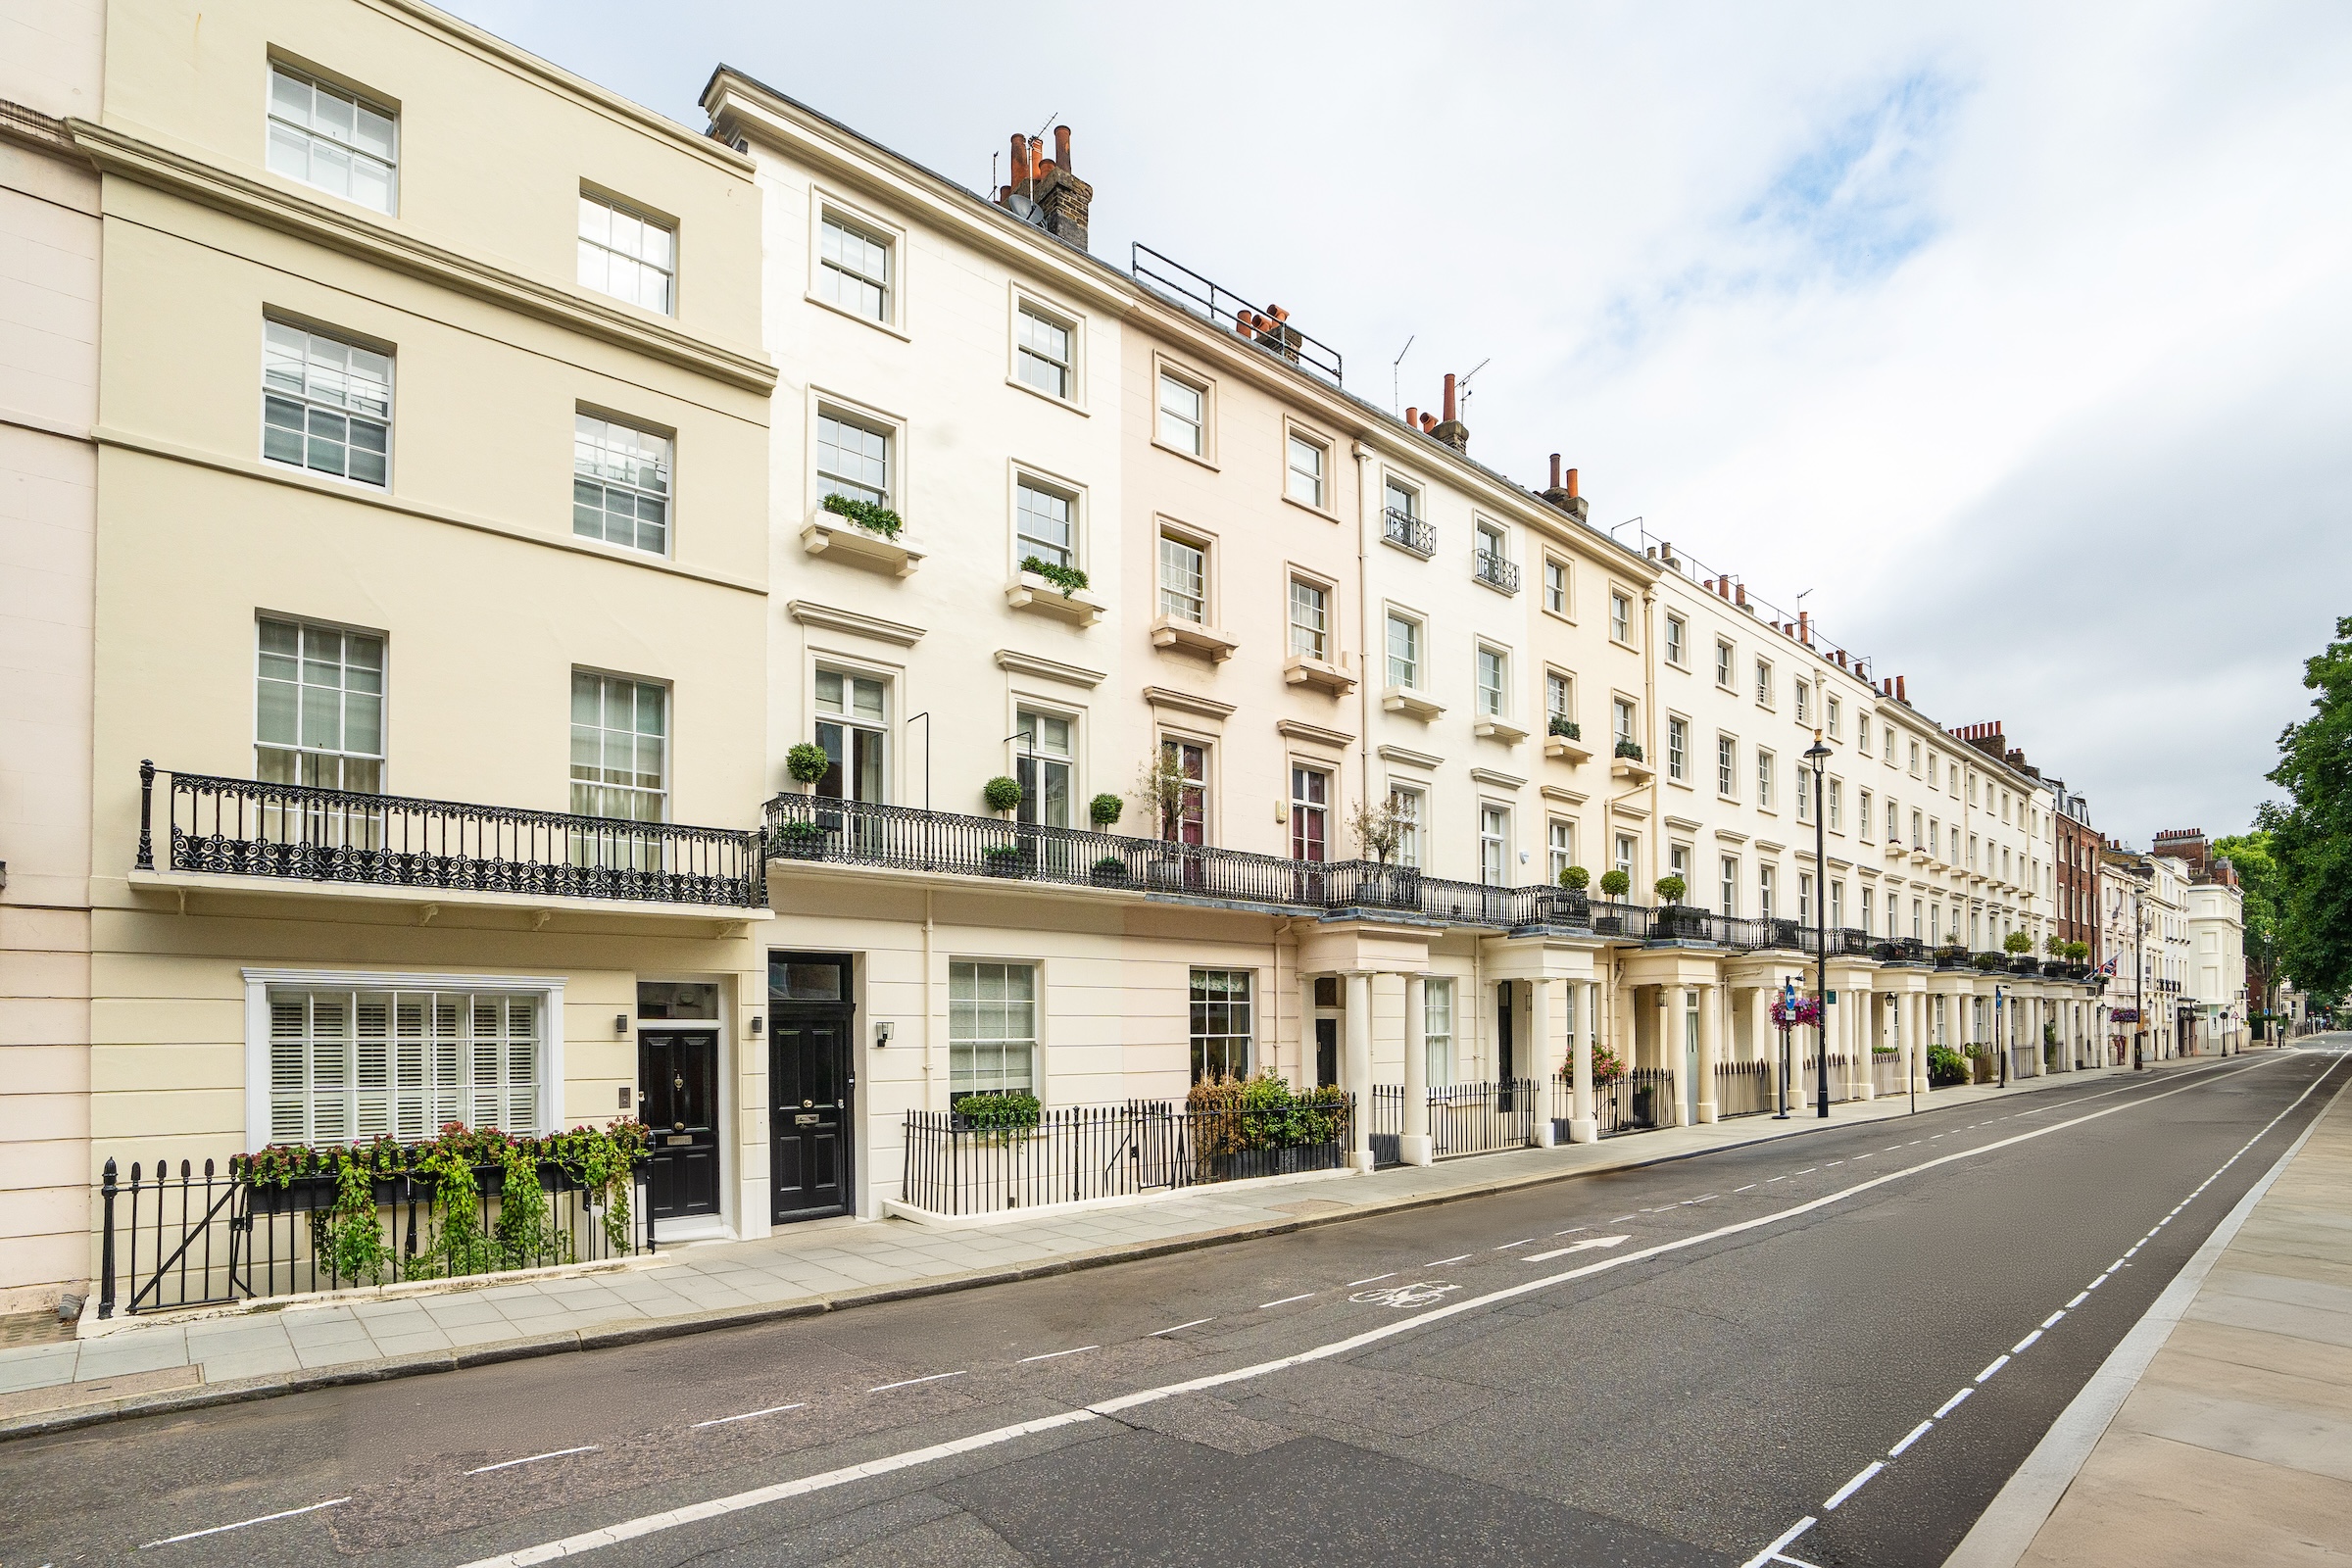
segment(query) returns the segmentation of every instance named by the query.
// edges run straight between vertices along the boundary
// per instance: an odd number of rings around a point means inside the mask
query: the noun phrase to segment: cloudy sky
[[[1827,634],[1907,679],[1915,704],[1947,726],[1999,717],[2034,762],[2089,796],[2098,826],[2138,843],[2167,826],[2234,831],[2266,796],[2278,730],[2305,710],[2299,671],[2352,599],[2352,5],[2319,4],[1378,6],[731,5],[666,0],[444,0],[468,19],[699,128],[698,94],[716,62],[733,64],[937,171],[982,188],[1009,131],[1071,123],[1076,169],[1095,185],[1094,251],[1117,259],[1138,239],[1294,318],[1347,355],[1350,389],[1386,403],[1398,349],[1403,403],[1433,404],[1440,374],[1481,365],[1468,414],[1475,456],[1531,481],[1554,449],[1580,467],[1596,524],[1629,519],[1785,608],[1800,593]]]

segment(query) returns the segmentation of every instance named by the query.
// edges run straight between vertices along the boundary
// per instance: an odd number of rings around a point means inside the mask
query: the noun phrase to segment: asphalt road
[[[1813,1133],[1794,1140],[1154,1260],[774,1325],[131,1422],[0,1446],[0,1568],[82,1563],[471,1565],[563,1543],[594,1564],[1117,1565],[1221,1563],[1747,1564],[1808,1518],[1787,1554],[1822,1566],[1939,1563],[2075,1394],[2221,1219],[2352,1073],[2345,1057],[2307,1050],[2246,1057]]]

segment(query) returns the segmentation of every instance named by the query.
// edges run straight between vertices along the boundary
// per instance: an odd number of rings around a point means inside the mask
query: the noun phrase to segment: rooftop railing
[[[1312,372],[1336,385],[1344,384],[1342,356],[1337,350],[1305,334],[1287,320],[1287,314],[1270,305],[1262,309],[1205,277],[1140,243],[1131,244],[1131,275],[1175,304],[1228,329],[1271,355]]]

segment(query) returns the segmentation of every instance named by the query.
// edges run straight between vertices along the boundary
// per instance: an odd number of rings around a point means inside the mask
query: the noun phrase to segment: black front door
[[[1338,1040],[1340,1020],[1330,1017],[1319,1017],[1314,1020],[1316,1051],[1316,1082],[1321,1088],[1338,1084]]]
[[[1509,980],[1497,983],[1496,1049],[1496,1075],[1499,1082],[1506,1087],[1498,1092],[1497,1108],[1503,1110],[1513,1109],[1512,1100],[1507,1087],[1514,1075],[1514,986]]]
[[[718,1213],[720,1190],[717,1090],[717,1035],[715,1029],[645,1031],[639,1038],[639,1112],[653,1136],[648,1199],[652,1217],[657,1223]]]
[[[854,1142],[853,1005],[847,957],[775,954],[770,958],[770,1096],[772,1221],[777,1223],[847,1211],[853,1206],[852,1156]]]

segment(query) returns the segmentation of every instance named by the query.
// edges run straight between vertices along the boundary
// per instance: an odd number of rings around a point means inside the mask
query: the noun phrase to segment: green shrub
[[[1972,1079],[1972,1070],[1967,1059],[1957,1052],[1945,1046],[1936,1045],[1929,1048],[1929,1078],[1931,1085],[1936,1087],[1968,1083]]]
[[[990,1141],[1007,1141],[1013,1134],[1036,1129],[1042,1120],[1042,1103],[1034,1094],[1017,1091],[964,1095],[952,1101],[952,1111],[972,1131],[986,1135]]]
[[[1569,865],[1560,872],[1559,882],[1561,886],[1570,890],[1581,892],[1588,888],[1592,879],[1588,869],[1579,865]]]
[[[1630,891],[1630,876],[1622,870],[1613,868],[1603,874],[1600,883],[1602,893],[1609,898],[1620,898]]]
[[[1123,813],[1123,800],[1120,795],[1105,792],[1095,796],[1089,804],[1089,815],[1094,828],[1106,829],[1119,821]]]
[[[1669,905],[1679,905],[1688,892],[1687,880],[1678,875],[1669,875],[1657,880],[1654,886],[1655,893],[1662,902]]]
[[[2003,940],[2003,949],[2011,955],[2022,956],[2029,954],[2032,948],[2032,939],[2023,929],[2011,931]]]
[[[895,511],[877,504],[834,493],[826,496],[821,503],[822,509],[847,519],[863,530],[896,540],[904,526],[901,517]]]
[[[794,780],[803,784],[812,784],[821,779],[832,766],[832,760],[822,748],[812,743],[805,742],[794,745],[787,753],[787,770]]]
[[[1012,810],[1019,806],[1023,798],[1023,792],[1016,780],[1009,776],[1001,775],[988,780],[983,787],[983,797],[990,808],[999,811]]]
[[[1051,564],[1032,554],[1021,561],[1021,569],[1039,576],[1060,588],[1064,597],[1068,598],[1089,586],[1088,574],[1078,568]]]

